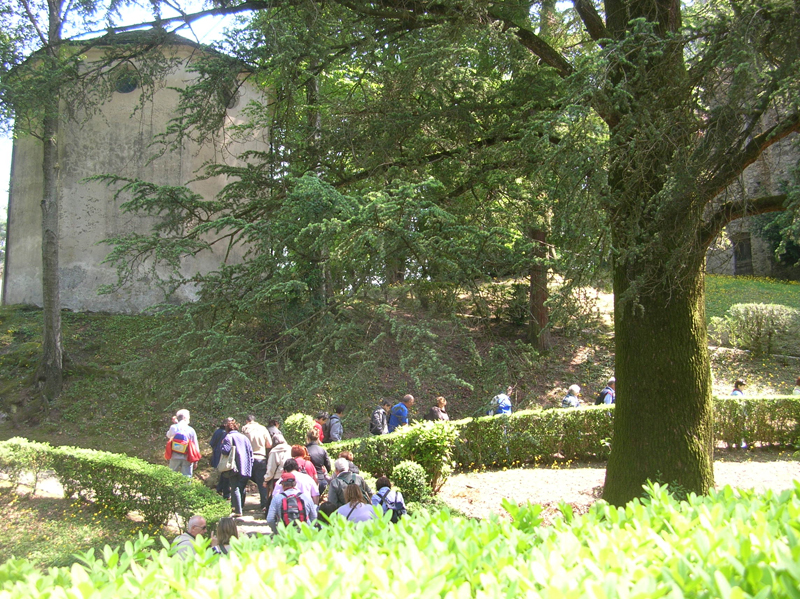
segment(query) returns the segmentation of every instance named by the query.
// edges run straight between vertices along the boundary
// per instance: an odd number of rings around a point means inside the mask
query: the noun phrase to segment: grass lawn
[[[779,281],[770,279],[750,277],[738,277],[718,275],[706,275],[706,318],[725,316],[726,311],[734,304],[749,303],[777,304],[800,310],[800,283],[792,281]]]
[[[77,499],[21,496],[6,486],[0,488],[0,520],[9,524],[0,538],[0,553],[3,561],[12,557],[29,559],[36,567],[68,566],[77,561],[76,554],[94,548],[99,550],[106,545],[116,546],[128,539],[135,537],[140,531],[147,532],[145,524],[131,521],[121,521],[93,504]]]

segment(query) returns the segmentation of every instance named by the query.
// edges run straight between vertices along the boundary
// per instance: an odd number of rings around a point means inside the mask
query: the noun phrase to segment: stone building
[[[160,48],[172,65],[152,96],[143,101],[135,77],[117,77],[110,97],[90,114],[60,121],[58,134],[60,216],[60,284],[63,309],[134,313],[166,300],[162,290],[144,277],[120,291],[99,296],[100,287],[116,283],[117,273],[111,265],[103,263],[111,248],[103,240],[132,232],[149,235],[154,218],[122,212],[111,188],[85,179],[100,174],[114,174],[164,185],[187,186],[205,198],[213,198],[227,183],[223,177],[195,180],[204,165],[213,162],[235,164],[238,156],[246,150],[265,151],[268,143],[266,131],[251,133],[244,139],[226,136],[229,127],[243,121],[242,111],[249,103],[265,100],[259,90],[244,82],[227,101],[224,123],[214,141],[200,144],[187,140],[178,148],[158,155],[154,143],[177,113],[180,89],[197,76],[190,69],[192,62],[209,50],[180,36],[168,33]],[[41,249],[42,142],[28,135],[20,135],[14,143],[8,206],[8,227],[2,303],[42,305]],[[225,260],[237,260],[242,250],[215,247],[181,263],[181,273],[187,276],[216,269]],[[194,300],[197,289],[185,284],[169,300],[180,302]],[[108,43],[137,44],[153,32],[139,32],[120,40],[111,34]],[[86,61],[100,60],[105,53],[102,43],[87,52]]]
[[[785,279],[800,280],[800,267],[788,267],[781,264],[775,258],[773,248],[768,241],[759,236],[751,217],[745,217],[733,221],[726,227],[725,235],[719,237],[708,251],[706,259],[706,272],[714,274],[762,276]],[[748,167],[735,185],[732,185],[720,199],[724,201],[746,197],[756,198],[782,193],[782,186],[789,180],[793,166],[797,163],[798,155],[795,134],[775,144],[762,154],[756,162]]]

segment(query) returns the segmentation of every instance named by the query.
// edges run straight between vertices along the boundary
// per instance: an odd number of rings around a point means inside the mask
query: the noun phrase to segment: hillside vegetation
[[[379,346],[359,347],[357,338],[347,339],[348,350],[319,362],[315,391],[308,394],[308,365],[234,381],[221,389],[201,384],[215,368],[224,373],[241,348],[215,347],[219,359],[204,372],[194,370],[188,357],[171,349],[165,331],[181,329],[178,316],[131,316],[64,312],[66,380],[63,396],[51,406],[44,405],[30,386],[40,346],[41,311],[16,306],[0,308],[0,395],[4,422],[0,426],[0,437],[23,436],[36,440],[98,448],[161,461],[161,437],[171,414],[179,407],[189,406],[201,437],[207,439],[220,418],[231,413],[240,419],[249,411],[264,419],[274,416],[282,418],[299,411],[311,413],[340,402],[347,406],[344,422],[348,436],[365,435],[369,413],[380,397],[398,398],[409,391],[417,397],[416,416],[421,416],[439,393],[448,398],[448,409],[454,419],[480,413],[490,398],[508,384],[516,384],[515,408],[557,405],[569,384],[580,383],[585,399],[590,401],[613,372],[613,339],[609,295],[593,292],[585,295],[593,300],[566,325],[554,330],[554,349],[540,355],[522,341],[524,330],[499,317],[473,324],[473,318],[443,319],[417,308],[398,307],[394,318],[403,319],[409,331],[408,343],[420,345],[416,363],[400,360],[397,338],[387,335]],[[711,352],[716,395],[729,395],[732,379],[741,376],[748,380],[748,393],[790,393],[800,365],[790,358],[752,357],[745,352],[724,349]],[[781,303],[800,308],[798,286],[771,281],[708,276],[708,315],[719,315],[737,301]],[[449,375],[425,377],[424,352],[435,344]],[[196,345],[206,351],[213,346],[213,339]],[[502,306],[495,306],[494,314],[503,314]],[[374,323],[358,323],[359,327],[378,326]]]

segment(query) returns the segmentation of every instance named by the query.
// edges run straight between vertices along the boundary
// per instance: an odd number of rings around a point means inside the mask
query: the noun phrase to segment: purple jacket
[[[250,477],[252,473],[253,457],[252,447],[248,438],[238,431],[230,431],[222,442],[220,449],[222,454],[229,454],[232,447],[236,447],[235,463],[236,461],[236,472],[244,477]]]

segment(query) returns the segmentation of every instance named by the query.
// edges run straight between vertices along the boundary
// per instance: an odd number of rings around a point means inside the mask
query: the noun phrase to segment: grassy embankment
[[[55,444],[70,444],[130,454],[158,463],[163,447],[163,430],[181,390],[175,381],[155,381],[135,366],[123,366],[153,351],[143,334],[152,326],[154,317],[64,313],[64,337],[66,355],[66,386],[62,398],[47,411],[39,409],[31,399],[30,386],[40,345],[41,312],[5,306],[0,309],[0,410],[8,416],[0,426],[0,438],[19,436]],[[88,506],[50,498],[16,499],[0,509],[3,521],[16,523],[12,532],[0,545],[3,555],[32,555],[40,565],[70,563],[72,553],[130,537],[136,527],[136,523],[119,523]],[[589,396],[613,363],[613,338],[598,318],[598,329],[567,337],[556,332],[556,347],[532,365],[526,383],[528,405],[547,405],[561,396],[563,389],[574,381],[583,384]],[[750,392],[788,393],[800,371],[800,362],[783,358],[753,359],[745,352],[719,351],[711,355],[716,394],[727,395],[734,377],[742,376],[748,380]],[[708,277],[707,316],[722,316],[731,304],[745,302],[778,303],[800,309],[800,288],[795,284],[726,277]],[[202,437],[210,436],[212,419],[196,413],[193,419]],[[478,404],[457,406],[465,413],[474,410]],[[364,398],[364,410],[370,409],[373,398]],[[503,341],[486,338],[486,343]]]

